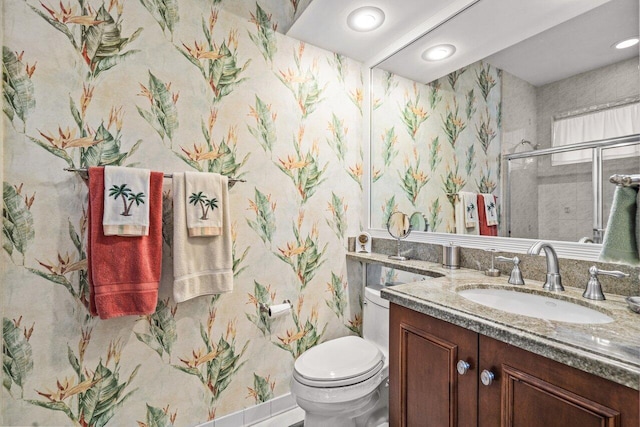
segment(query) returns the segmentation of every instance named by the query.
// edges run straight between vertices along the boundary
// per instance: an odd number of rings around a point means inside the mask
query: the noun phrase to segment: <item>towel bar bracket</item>
[[[614,184],[622,186],[640,186],[640,174],[628,175],[615,174],[610,177],[609,181]]]

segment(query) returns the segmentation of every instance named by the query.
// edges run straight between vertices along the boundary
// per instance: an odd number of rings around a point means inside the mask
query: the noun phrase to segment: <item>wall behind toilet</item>
[[[358,231],[362,184],[362,88],[360,64],[274,32],[267,12],[255,9],[253,23],[207,2],[181,0],[175,13],[149,11],[138,1],[90,2],[92,9],[83,11],[72,1],[70,10],[33,1],[8,0],[3,3],[3,60],[9,64],[13,104],[4,106],[3,131],[4,204],[20,227],[13,242],[5,238],[1,257],[3,329],[6,359],[0,425],[61,425],[75,423],[126,425],[165,419],[177,426],[194,425],[287,393],[294,357],[316,342],[358,332],[361,327],[360,291],[346,287],[345,237]],[[62,168],[93,162],[138,166],[161,171],[210,170],[247,179],[230,190],[233,229],[235,290],[218,297],[202,297],[177,305],[171,299],[171,240],[166,233],[159,307],[152,317],[126,317],[104,321],[91,318],[86,309],[86,184]],[[258,302],[279,303],[289,298],[295,307],[291,315],[267,323],[259,317]],[[104,29],[121,41],[91,38],[92,28]],[[207,67],[213,63],[225,69],[222,77]],[[207,152],[218,158],[208,169]],[[97,400],[104,412],[91,410]],[[169,205],[165,223],[171,224]]]

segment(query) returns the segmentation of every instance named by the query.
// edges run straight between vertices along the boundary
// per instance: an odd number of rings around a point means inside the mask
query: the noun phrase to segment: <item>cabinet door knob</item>
[[[470,367],[470,364],[467,362],[463,360],[459,360],[457,363],[457,371],[459,374],[460,375],[465,375],[468,371]]]
[[[483,385],[487,386],[491,385],[495,377],[494,373],[486,369],[481,372],[481,374],[480,378]]]

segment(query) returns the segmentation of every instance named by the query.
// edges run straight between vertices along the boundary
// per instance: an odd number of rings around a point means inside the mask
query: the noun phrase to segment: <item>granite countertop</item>
[[[465,328],[637,390],[640,390],[640,315],[631,311],[622,296],[606,294],[606,301],[593,301],[582,298],[582,289],[565,285],[566,292],[552,293],[542,290],[542,282],[525,279],[526,286],[508,285],[508,276],[488,277],[478,271],[469,269],[449,270],[436,263],[416,260],[395,261],[382,254],[363,254],[350,252],[346,255],[349,260],[381,265],[432,277],[423,281],[397,285],[381,290],[382,297],[394,303]],[[475,303],[459,295],[458,289],[488,287],[510,289],[567,300],[602,312],[613,318],[614,322],[603,324],[577,324],[539,319],[510,313]]]

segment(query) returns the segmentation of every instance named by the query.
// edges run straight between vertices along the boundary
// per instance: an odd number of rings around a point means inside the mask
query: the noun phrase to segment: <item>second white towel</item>
[[[182,302],[198,296],[230,292],[233,290],[233,275],[232,242],[230,228],[230,214],[227,191],[222,191],[219,208],[222,212],[222,231],[220,235],[207,237],[190,237],[187,231],[187,201],[185,179],[185,173],[173,173],[173,194],[174,208],[173,241],[172,245],[174,273],[173,294],[175,302]],[[227,188],[227,178],[223,177],[225,189]]]
[[[187,224],[188,232],[190,237],[202,236],[216,236],[222,234],[223,230],[223,218],[222,193],[228,191],[227,183],[228,181],[227,177],[214,173],[190,172],[184,172],[185,183],[187,214]]]

